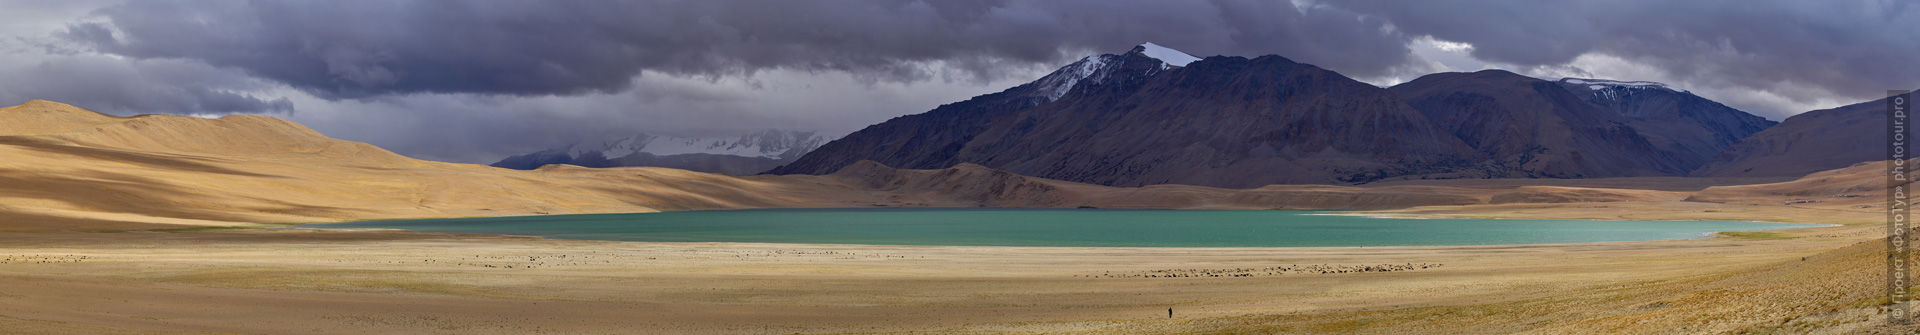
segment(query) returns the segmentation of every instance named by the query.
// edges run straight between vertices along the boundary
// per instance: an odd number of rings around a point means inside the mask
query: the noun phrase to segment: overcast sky
[[[1755,0],[1653,1],[1147,1],[1081,0],[987,1],[195,1],[62,1],[0,0],[0,105],[46,98],[117,115],[164,113],[209,116],[251,112],[291,119],[338,138],[370,142],[418,158],[478,163],[581,140],[641,132],[685,136],[725,136],[768,127],[843,134],[880,121],[1018,85],[1089,54],[1120,52],[1145,41],[1201,56],[1277,54],[1384,86],[1432,73],[1500,68],[1550,80],[1568,76],[1664,82],[1770,119],[1879,98],[1887,89],[1920,89],[1920,5],[1904,0],[1778,1]]]

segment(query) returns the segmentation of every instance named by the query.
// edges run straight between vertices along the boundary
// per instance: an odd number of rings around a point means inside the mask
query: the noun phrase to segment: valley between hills
[[[48,100],[0,109],[0,293],[0,329],[33,333],[104,332],[143,333],[266,332],[357,333],[855,333],[918,331],[938,333],[1727,333],[1887,332],[1875,311],[1884,277],[1879,204],[1884,163],[1862,163],[1801,176],[1396,180],[1354,185],[1273,185],[1238,189],[1184,185],[1108,186],[1033,177],[971,164],[931,169],[900,169],[865,160],[824,174],[733,176],[647,167],[593,169],[556,165],[526,171],[411,159],[368,144],[333,139],[283,119],[242,115],[214,119],[159,115],[114,117]],[[1776,221],[1824,226],[1685,240],[1502,246],[1296,248],[1160,248],[974,247],[586,241],[375,230],[310,229],[296,224],[386,219],[735,209],[741,208],[972,207],[1338,210],[1367,216]],[[1411,270],[1226,277],[1203,275],[1272,267],[1384,267],[1399,264],[1438,265]],[[1190,278],[1115,277],[1115,274],[1198,273]]]

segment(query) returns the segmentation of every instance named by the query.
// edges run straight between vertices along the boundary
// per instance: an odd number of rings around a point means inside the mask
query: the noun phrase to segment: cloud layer
[[[1657,69],[1668,79],[1696,84],[1693,88],[1711,90],[1733,88],[1757,91],[1803,102],[1843,97],[1862,100],[1885,94],[1886,90],[1920,88],[1920,28],[1920,8],[1909,1],[1820,1],[1752,0],[1665,1],[1645,0],[1607,1],[1471,1],[1460,0],[1412,1],[1356,0],[1329,4],[1391,21],[1402,33],[1473,45],[1471,56],[1483,61],[1526,67],[1578,65],[1582,56],[1600,55]],[[1804,112],[1767,110],[1780,114]]]
[[[79,105],[104,112],[119,114],[179,113],[186,114],[217,115],[237,113],[292,113],[295,108],[288,98],[263,96],[261,88],[270,85],[263,81],[196,62],[169,59],[132,61],[100,56],[75,56],[47,60],[39,63],[19,64],[17,68],[3,69],[8,75],[0,77],[0,97],[17,97],[13,100],[46,99]]]
[[[1351,68],[1363,75],[1405,61],[1404,38],[1382,31],[1386,23],[1329,8],[1296,8],[1289,2],[1227,1],[1204,3],[1083,1],[952,2],[948,1],[801,2],[783,1],[589,1],[189,2],[137,1],[98,10],[103,21],[73,24],[60,36],[105,53],[140,59],[190,59],[241,70],[331,99],[414,93],[464,93],[524,95],[566,95],[627,90],[633,77],[647,71],[680,76],[737,76],[767,70],[844,71],[875,80],[916,82],[936,75],[919,65],[938,61],[969,78],[999,78],[1002,67],[1057,62],[1089,50],[1116,51],[1144,41],[1158,41],[1204,54],[1263,54],[1280,52],[1337,67]]]

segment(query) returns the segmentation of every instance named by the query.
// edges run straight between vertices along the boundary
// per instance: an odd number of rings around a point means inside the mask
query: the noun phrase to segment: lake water
[[[742,210],[377,221],[314,225],[329,228],[391,228],[431,232],[508,234],[568,239],[673,242],[738,242],[987,246],[1214,247],[1401,246],[1524,244],[1659,240],[1707,237],[1716,232],[1808,227],[1812,225],[1730,221],[1623,221],[1480,219],[1407,219],[1336,215],[1306,211],[1227,210],[1001,209],[771,209]]]

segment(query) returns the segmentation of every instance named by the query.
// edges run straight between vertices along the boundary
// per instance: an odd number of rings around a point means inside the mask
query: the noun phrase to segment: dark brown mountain
[[[1446,133],[1384,89],[1359,82],[1328,70],[1278,57],[1213,57],[1189,63],[1170,65],[1147,55],[1151,50],[1141,46],[1126,54],[1089,57],[1030,84],[875,125],[833,142],[772,173],[824,174],[860,160],[872,160],[891,166],[922,169],[973,163],[1025,175],[1099,184],[1127,186],[1170,183],[1228,187],[1248,187],[1284,183],[1358,183],[1394,176],[1457,172],[1477,160],[1469,147]]]
[[[824,174],[861,160],[912,169],[932,169],[972,163],[1025,175],[1107,185],[1128,186],[1166,183],[1245,188],[1286,183],[1361,183],[1392,178],[1568,178],[1687,175],[1738,141],[1775,123],[1659,83],[1586,79],[1542,80],[1497,70],[1429,75],[1386,90],[1281,57],[1213,57],[1196,61],[1177,52],[1146,44],[1125,54],[1088,57],[1032,83],[871,126],[769,172],[777,174]],[[1187,59],[1168,65],[1162,58]]]
[[[1649,82],[1628,82],[1571,78],[1557,82],[1541,80],[1500,70],[1488,70],[1470,73],[1444,73],[1429,75],[1389,89],[1442,128],[1467,143],[1487,159],[1482,168],[1486,177],[1567,178],[1686,175],[1738,140],[1774,124],[1767,120],[1667,86]]]
[[[1800,176],[1819,171],[1842,168],[1861,162],[1886,160],[1886,98],[1830,109],[1812,111],[1789,117],[1778,125],[1750,136],[1730,147],[1707,164],[1691,173],[1696,176],[1733,177]]]

